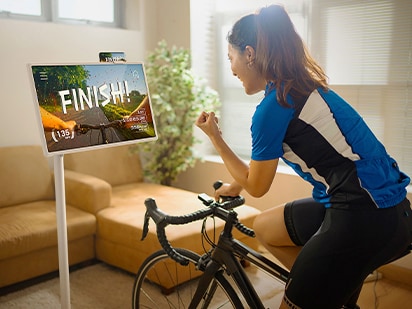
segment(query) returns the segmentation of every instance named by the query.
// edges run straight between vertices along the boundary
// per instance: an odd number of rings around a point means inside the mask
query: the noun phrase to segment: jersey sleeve
[[[251,130],[252,140],[252,152],[251,159],[257,161],[271,160],[281,157],[283,154],[283,149],[282,145],[289,123],[293,117],[294,113],[294,109],[291,106],[290,108],[281,106],[276,99],[276,91],[273,91],[268,94],[265,97],[257,107],[252,118]]]

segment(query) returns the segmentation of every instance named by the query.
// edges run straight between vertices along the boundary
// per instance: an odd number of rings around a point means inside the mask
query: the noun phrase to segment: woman
[[[254,197],[262,196],[270,189],[280,157],[303,178],[313,184],[313,197],[288,203],[265,211],[257,217],[254,226],[259,241],[291,271],[280,308],[359,308],[356,304],[364,279],[376,268],[406,253],[411,242],[412,216],[410,204],[406,197],[406,187],[410,181],[409,177],[402,173],[395,162],[353,108],[328,87],[326,75],[320,66],[312,59],[283,7],[274,5],[261,9],[258,13],[245,16],[236,22],[228,36],[228,54],[233,74],[239,78],[247,94],[254,94],[263,90],[265,95],[253,114],[251,127],[252,143],[251,160],[248,166],[232,151],[222,137],[215,114],[202,112],[195,124],[205,132],[222,158],[234,181],[230,184],[226,184],[216,191],[215,196],[237,196],[244,189]]]

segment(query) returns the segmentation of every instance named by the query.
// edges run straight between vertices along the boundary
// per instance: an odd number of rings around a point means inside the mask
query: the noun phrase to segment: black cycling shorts
[[[365,278],[377,268],[397,258],[406,253],[412,241],[412,214],[409,201],[406,199],[395,207],[380,209],[367,205],[342,205],[338,208],[326,208],[312,199],[305,199],[286,204],[284,212],[286,226],[290,236],[294,243],[303,247],[291,270],[285,292],[285,301],[290,304],[291,308],[318,309],[327,309],[340,308],[356,296],[355,301]]]
[[[326,209],[323,204],[317,202],[310,198],[298,200],[286,204],[284,210],[284,219],[287,230],[292,241],[299,246],[303,246],[316,232],[320,227],[324,219]]]

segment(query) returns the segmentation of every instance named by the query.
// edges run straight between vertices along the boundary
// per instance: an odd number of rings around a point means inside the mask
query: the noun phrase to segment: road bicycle
[[[180,216],[171,216],[165,213],[158,208],[154,199],[150,198],[145,200],[146,212],[144,223],[142,240],[147,236],[150,217],[156,224],[157,236],[163,249],[154,253],[143,262],[136,276],[133,289],[132,304],[133,308],[256,308],[272,308],[270,295],[259,295],[245,269],[252,268],[255,276],[267,284],[269,282],[261,277],[266,275],[269,280],[276,280],[284,284],[288,278],[289,272],[263,255],[232,237],[233,227],[249,236],[254,238],[254,231],[240,223],[234,208],[244,204],[244,198],[240,196],[218,202],[205,194],[199,194],[199,198],[206,207],[192,213]],[[206,232],[205,224],[202,225],[202,236],[211,246],[201,255],[183,248],[173,248],[167,239],[165,228],[169,225],[181,225],[200,220],[205,220],[209,218],[218,218],[224,221],[224,227],[217,241],[213,241]],[[221,182],[214,183],[215,189],[219,187]]]
[[[275,305],[272,295],[263,295],[260,289],[251,280],[251,274],[258,278],[265,285],[272,287],[273,279],[283,284],[279,294],[283,296],[283,285],[287,280],[289,272],[263,255],[234,238],[232,232],[234,227],[248,236],[254,237],[253,230],[241,224],[234,209],[244,203],[244,198],[240,196],[223,200],[219,202],[204,194],[199,194],[199,198],[206,207],[192,213],[180,216],[170,216],[157,207],[156,201],[151,198],[145,199],[146,212],[144,222],[142,240],[147,236],[150,217],[156,224],[157,236],[163,249],[152,254],[141,264],[135,279],[132,295],[132,308],[214,308],[249,308],[256,309],[277,307],[281,299],[277,299]],[[165,228],[169,225],[182,225],[203,219],[201,234],[210,246],[202,255],[183,248],[173,248],[167,239]],[[224,227],[217,241],[212,240],[207,233],[205,221],[209,218],[218,218],[224,221]],[[399,256],[389,262],[392,262],[410,253],[412,243],[407,250]],[[223,183],[217,182],[213,185],[216,189]],[[248,272],[244,269],[253,268]]]

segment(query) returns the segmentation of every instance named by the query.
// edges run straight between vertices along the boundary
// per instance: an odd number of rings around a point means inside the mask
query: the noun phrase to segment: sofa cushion
[[[15,146],[11,147],[0,147],[0,185],[1,189],[0,200],[0,207],[2,207],[36,201],[45,200],[50,200],[54,199],[54,187],[52,175],[46,158],[44,155],[40,146]]]
[[[56,211],[54,201],[41,201],[15,206],[0,208],[0,259],[4,259],[29,253],[38,250],[49,247],[57,246],[57,234]],[[68,241],[70,241],[90,235],[94,235],[96,231],[96,220],[95,216],[91,214],[67,205],[66,212],[68,235]]]
[[[64,178],[65,182],[66,198],[67,203],[75,207],[93,214],[95,214],[103,208],[110,206],[112,189],[111,185],[105,181],[101,179],[88,175],[69,170],[66,169]]]
[[[113,186],[125,184],[133,182],[138,182],[143,181],[143,178],[141,170],[140,159],[137,153],[130,152],[130,146],[118,146],[108,148],[82,152],[69,154],[65,155],[64,162],[65,168],[67,169],[97,177],[106,181]]]

